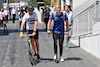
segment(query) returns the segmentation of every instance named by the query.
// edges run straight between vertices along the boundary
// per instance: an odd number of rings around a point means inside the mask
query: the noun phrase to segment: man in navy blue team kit
[[[53,35],[54,45],[54,51],[55,55],[54,56],[54,60],[55,60],[57,56],[56,57],[57,53],[57,38],[59,40],[60,52],[60,61],[63,62],[64,60],[62,56],[63,50],[63,44],[64,38],[64,34],[67,35],[68,33],[68,19],[66,13],[61,12],[61,7],[56,7],[56,12],[52,13],[52,14],[49,19],[48,24],[48,32],[47,30],[48,34],[51,34],[50,27],[50,23],[51,25],[52,20],[54,20]],[[64,31],[64,21],[66,21],[67,26],[65,27],[67,27],[66,31]]]

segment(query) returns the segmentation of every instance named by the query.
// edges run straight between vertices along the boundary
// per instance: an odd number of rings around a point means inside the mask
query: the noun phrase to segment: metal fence
[[[91,8],[90,8],[79,14],[75,16],[74,15],[74,19],[73,22],[74,20],[73,25],[73,35],[76,35],[86,33],[92,31],[93,31],[93,25],[94,27],[95,23],[100,22],[100,4],[95,6]]]

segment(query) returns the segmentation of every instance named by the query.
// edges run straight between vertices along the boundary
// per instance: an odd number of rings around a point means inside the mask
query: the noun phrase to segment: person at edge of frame
[[[70,5],[65,5],[64,7],[64,11],[62,12],[65,12],[67,14],[69,26],[69,30],[68,33],[69,31],[68,35],[64,35],[64,45],[67,50],[68,48],[68,43],[71,37],[72,33],[73,21],[73,16],[72,12],[71,7]],[[66,29],[66,22],[65,25],[64,24],[65,27],[65,31]]]

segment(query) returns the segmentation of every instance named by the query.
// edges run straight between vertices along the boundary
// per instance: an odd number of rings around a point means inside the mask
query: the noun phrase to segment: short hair
[[[61,10],[61,7],[60,6],[56,6],[55,9],[60,8]]]

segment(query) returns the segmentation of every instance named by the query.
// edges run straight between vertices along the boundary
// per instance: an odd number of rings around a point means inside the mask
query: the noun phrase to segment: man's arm
[[[23,20],[20,28],[20,37],[22,40],[23,36],[23,29],[25,24],[25,20],[24,22]]]
[[[35,23],[34,27],[34,31],[36,31],[37,30],[38,20],[35,20],[34,24]]]
[[[37,30],[38,20],[34,20],[36,21],[33,23],[35,23],[34,28],[33,32],[34,31],[36,31]]]
[[[50,28],[52,20],[49,19],[48,24],[48,32],[47,30],[48,34],[51,34]]]
[[[38,20],[34,20],[36,21],[33,23],[35,23],[34,28],[32,35],[33,36],[37,35],[36,34],[37,27],[38,23]]]
[[[66,26],[66,30],[64,34],[66,34],[64,35],[68,34],[69,29],[68,18],[66,12],[65,14],[65,18]]]
[[[51,34],[50,28],[52,20],[53,20],[53,12],[49,19],[47,27],[49,27],[47,29],[49,30],[47,31],[49,35],[50,34]]]
[[[23,30],[25,23],[25,21],[22,21],[21,25],[20,30]]]
[[[68,34],[69,27],[68,22],[68,20],[66,20],[66,30],[64,34],[66,34],[64,35]]]

